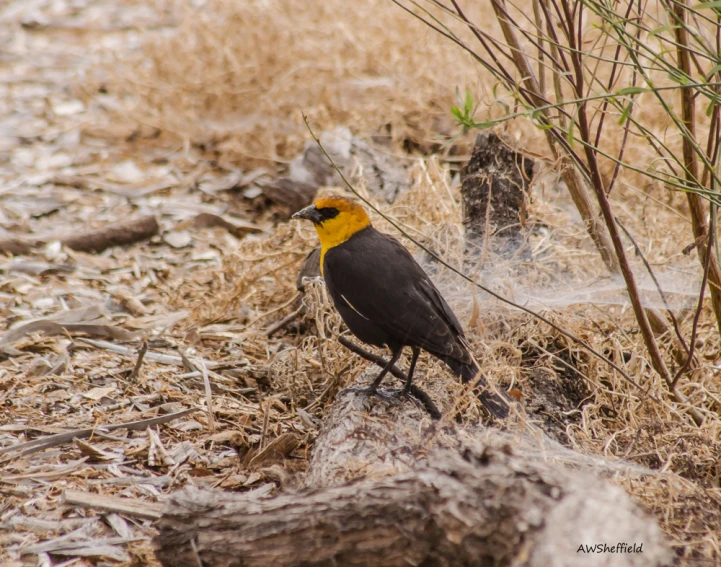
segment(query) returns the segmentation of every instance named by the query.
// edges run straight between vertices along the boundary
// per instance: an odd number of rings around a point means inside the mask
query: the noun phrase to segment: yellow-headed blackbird
[[[470,355],[461,325],[451,309],[430,279],[408,251],[395,239],[374,229],[366,212],[358,203],[346,198],[332,196],[317,199],[312,205],[294,214],[294,218],[309,220],[313,222],[321,243],[320,268],[328,291],[343,320],[354,335],[364,342],[376,346],[387,346],[393,355],[370,387],[369,392],[375,393],[382,380],[401,355],[403,347],[408,346],[412,348],[412,356],[403,393],[408,394],[419,353],[423,349],[446,363],[454,373],[465,382],[476,376],[479,370]],[[495,415],[507,414],[507,406],[493,396],[483,403]]]

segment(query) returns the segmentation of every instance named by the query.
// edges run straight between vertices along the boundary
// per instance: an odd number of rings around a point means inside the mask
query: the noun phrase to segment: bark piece
[[[56,238],[30,239],[12,239],[0,241],[0,254],[7,253],[14,255],[23,255],[31,253],[35,249],[43,246],[52,240],[60,240],[62,244],[74,250],[82,252],[98,253],[110,247],[132,244],[149,239],[159,233],[160,227],[156,218],[151,215],[135,219],[127,220],[75,235],[71,236],[65,236],[61,235]]]
[[[489,236],[494,235],[492,250],[504,256],[511,256],[523,243],[522,227],[524,222],[523,214],[528,192],[528,188],[533,176],[534,161],[512,150],[494,133],[482,133],[477,136],[471,158],[463,170],[461,192],[463,204],[463,221],[466,231],[466,241],[476,246]]]
[[[114,246],[127,245],[146,240],[159,233],[160,228],[157,219],[151,215],[135,219],[120,222],[73,236],[65,237],[60,239],[63,244],[74,250],[84,252],[97,253]]]
[[[21,255],[29,254],[36,244],[17,239],[9,239],[7,240],[0,240],[0,254]]]
[[[273,440],[264,448],[253,455],[246,456],[248,463],[248,467],[255,468],[266,465],[270,462],[283,460],[285,458],[297,448],[300,443],[300,439],[293,433],[288,432],[281,435]]]
[[[253,233],[263,232],[259,227],[251,225],[240,225],[227,221],[221,216],[209,213],[199,213],[193,220],[193,225],[195,229],[210,228],[220,228],[224,229],[236,238],[241,238],[247,234]]]
[[[352,180],[356,174],[363,179],[363,183],[370,194],[391,204],[404,191],[410,187],[408,168],[402,160],[398,160],[392,153],[355,137],[347,127],[342,126],[320,134],[320,142],[347,179]],[[305,146],[303,152],[292,161],[289,170],[289,175],[291,179],[316,186],[343,186],[344,183],[323,152],[314,141],[308,141]]]
[[[63,492],[63,502],[69,506],[75,506],[123,514],[131,517],[135,517],[143,519],[157,519],[161,516],[162,505],[148,502],[140,499],[118,497],[67,489]]]

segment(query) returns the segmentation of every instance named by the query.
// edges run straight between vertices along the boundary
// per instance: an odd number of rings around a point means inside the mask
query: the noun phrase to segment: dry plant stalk
[[[693,145],[697,137],[696,104],[696,95],[692,89],[685,88],[680,90],[681,102],[681,118],[687,130],[687,135],[683,137],[683,157],[687,179],[691,184],[699,180],[698,159]],[[713,247],[716,236],[715,232],[710,232],[707,221],[708,213],[702,198],[698,194],[687,192],[688,205],[691,214],[694,239],[700,243],[697,247],[698,256],[703,266],[708,251]],[[693,77],[687,25],[688,0],[675,0],[667,4],[680,25],[673,26],[677,44],[677,57],[678,67],[686,76]],[[717,324],[721,334],[721,267],[716,254],[711,254],[708,276],[710,293]]]

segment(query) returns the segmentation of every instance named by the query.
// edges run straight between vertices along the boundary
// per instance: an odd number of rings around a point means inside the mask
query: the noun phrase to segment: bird
[[[405,347],[410,347],[412,355],[401,395],[407,396],[411,388],[414,373],[421,349],[444,362],[455,376],[465,383],[477,376],[480,370],[472,356],[460,322],[430,278],[406,248],[394,238],[375,229],[365,209],[358,202],[343,196],[318,197],[312,204],[295,213],[292,218],[312,221],[320,242],[320,272],[333,303],[350,331],[365,344],[389,349],[392,356],[367,390],[367,394],[376,394],[384,378],[400,357]],[[496,395],[482,391],[480,399],[494,417],[508,416],[508,404]]]

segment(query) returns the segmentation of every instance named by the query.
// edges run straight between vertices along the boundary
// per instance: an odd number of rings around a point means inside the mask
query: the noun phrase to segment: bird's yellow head
[[[312,205],[301,210],[294,214],[292,218],[311,220],[317,232],[323,252],[346,241],[356,233],[371,225],[370,219],[363,207],[356,202],[345,197],[331,196],[316,199]]]

